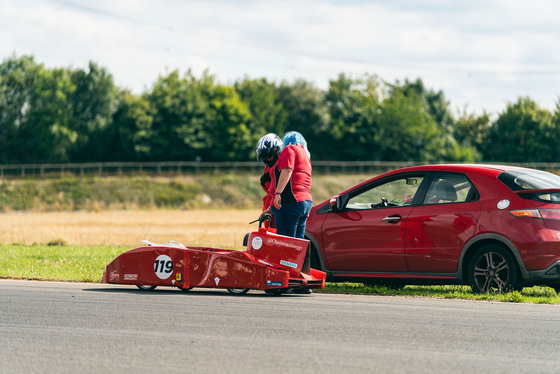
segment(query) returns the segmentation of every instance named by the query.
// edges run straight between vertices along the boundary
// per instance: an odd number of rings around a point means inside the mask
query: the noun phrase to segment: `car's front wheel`
[[[150,291],[155,289],[157,287],[153,285],[137,285],[137,288],[143,291]]]
[[[513,257],[507,250],[502,247],[495,245],[486,245],[478,250],[471,259],[468,270],[468,279],[473,292],[478,293],[493,293],[508,292],[514,290],[522,290],[522,283],[519,278],[518,273],[517,266]]]
[[[232,294],[238,295],[242,295],[246,294],[249,290],[249,288],[227,288],[228,292]]]

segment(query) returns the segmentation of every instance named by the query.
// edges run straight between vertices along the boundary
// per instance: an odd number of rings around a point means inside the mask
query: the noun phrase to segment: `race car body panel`
[[[107,265],[101,281],[105,283],[158,286],[171,286],[187,289],[195,287],[276,290],[315,288],[324,288],[327,274],[308,267],[308,241],[274,234],[273,229],[261,228],[250,234],[247,251],[204,247],[187,247],[170,242],[169,245],[149,245],[130,250],[120,255]]]

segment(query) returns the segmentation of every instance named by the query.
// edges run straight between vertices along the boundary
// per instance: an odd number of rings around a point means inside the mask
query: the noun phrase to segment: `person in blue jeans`
[[[311,184],[312,180],[312,170],[310,158],[305,139],[299,132],[292,131],[285,134],[283,140],[284,147],[270,173],[271,181],[269,193],[273,198],[271,209],[274,216],[275,224],[278,234],[304,239],[306,222],[312,206]]]

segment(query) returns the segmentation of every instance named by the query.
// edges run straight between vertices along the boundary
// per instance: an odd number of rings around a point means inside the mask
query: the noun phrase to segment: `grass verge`
[[[73,246],[57,245],[44,244],[22,245],[15,244],[9,245],[0,245],[0,277],[33,280],[75,281],[84,282],[99,282],[101,278],[106,265],[119,254],[127,250],[128,248],[105,246]]]
[[[326,288],[316,292],[347,294],[364,294],[398,296],[425,297],[452,299],[474,300],[521,303],[550,304],[560,304],[560,295],[555,292],[555,290],[549,287],[543,287],[537,286],[524,288],[521,292],[516,291],[499,294],[474,294],[469,286],[454,285],[416,286],[407,286],[401,289],[394,289],[385,287],[369,286],[365,286],[360,283],[346,283],[327,283]]]
[[[0,245],[0,278],[9,278],[33,280],[47,280],[77,282],[100,282],[105,266],[117,256],[130,248],[114,246],[69,246],[58,243],[44,244],[24,245],[20,244]],[[401,289],[395,289],[384,287],[371,287],[358,283],[327,283],[326,289],[315,292],[345,294],[363,294],[396,296],[425,297],[522,303],[551,304],[560,304],[560,296],[552,289],[548,287],[536,287],[526,288],[521,292],[516,291],[503,294],[474,294],[468,286],[407,286]]]

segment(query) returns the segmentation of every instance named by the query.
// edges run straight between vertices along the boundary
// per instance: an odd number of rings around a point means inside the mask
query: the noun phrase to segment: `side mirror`
[[[344,203],[343,198],[339,195],[335,195],[330,199],[329,203],[331,207],[331,211],[339,211],[343,210],[345,204]]]

